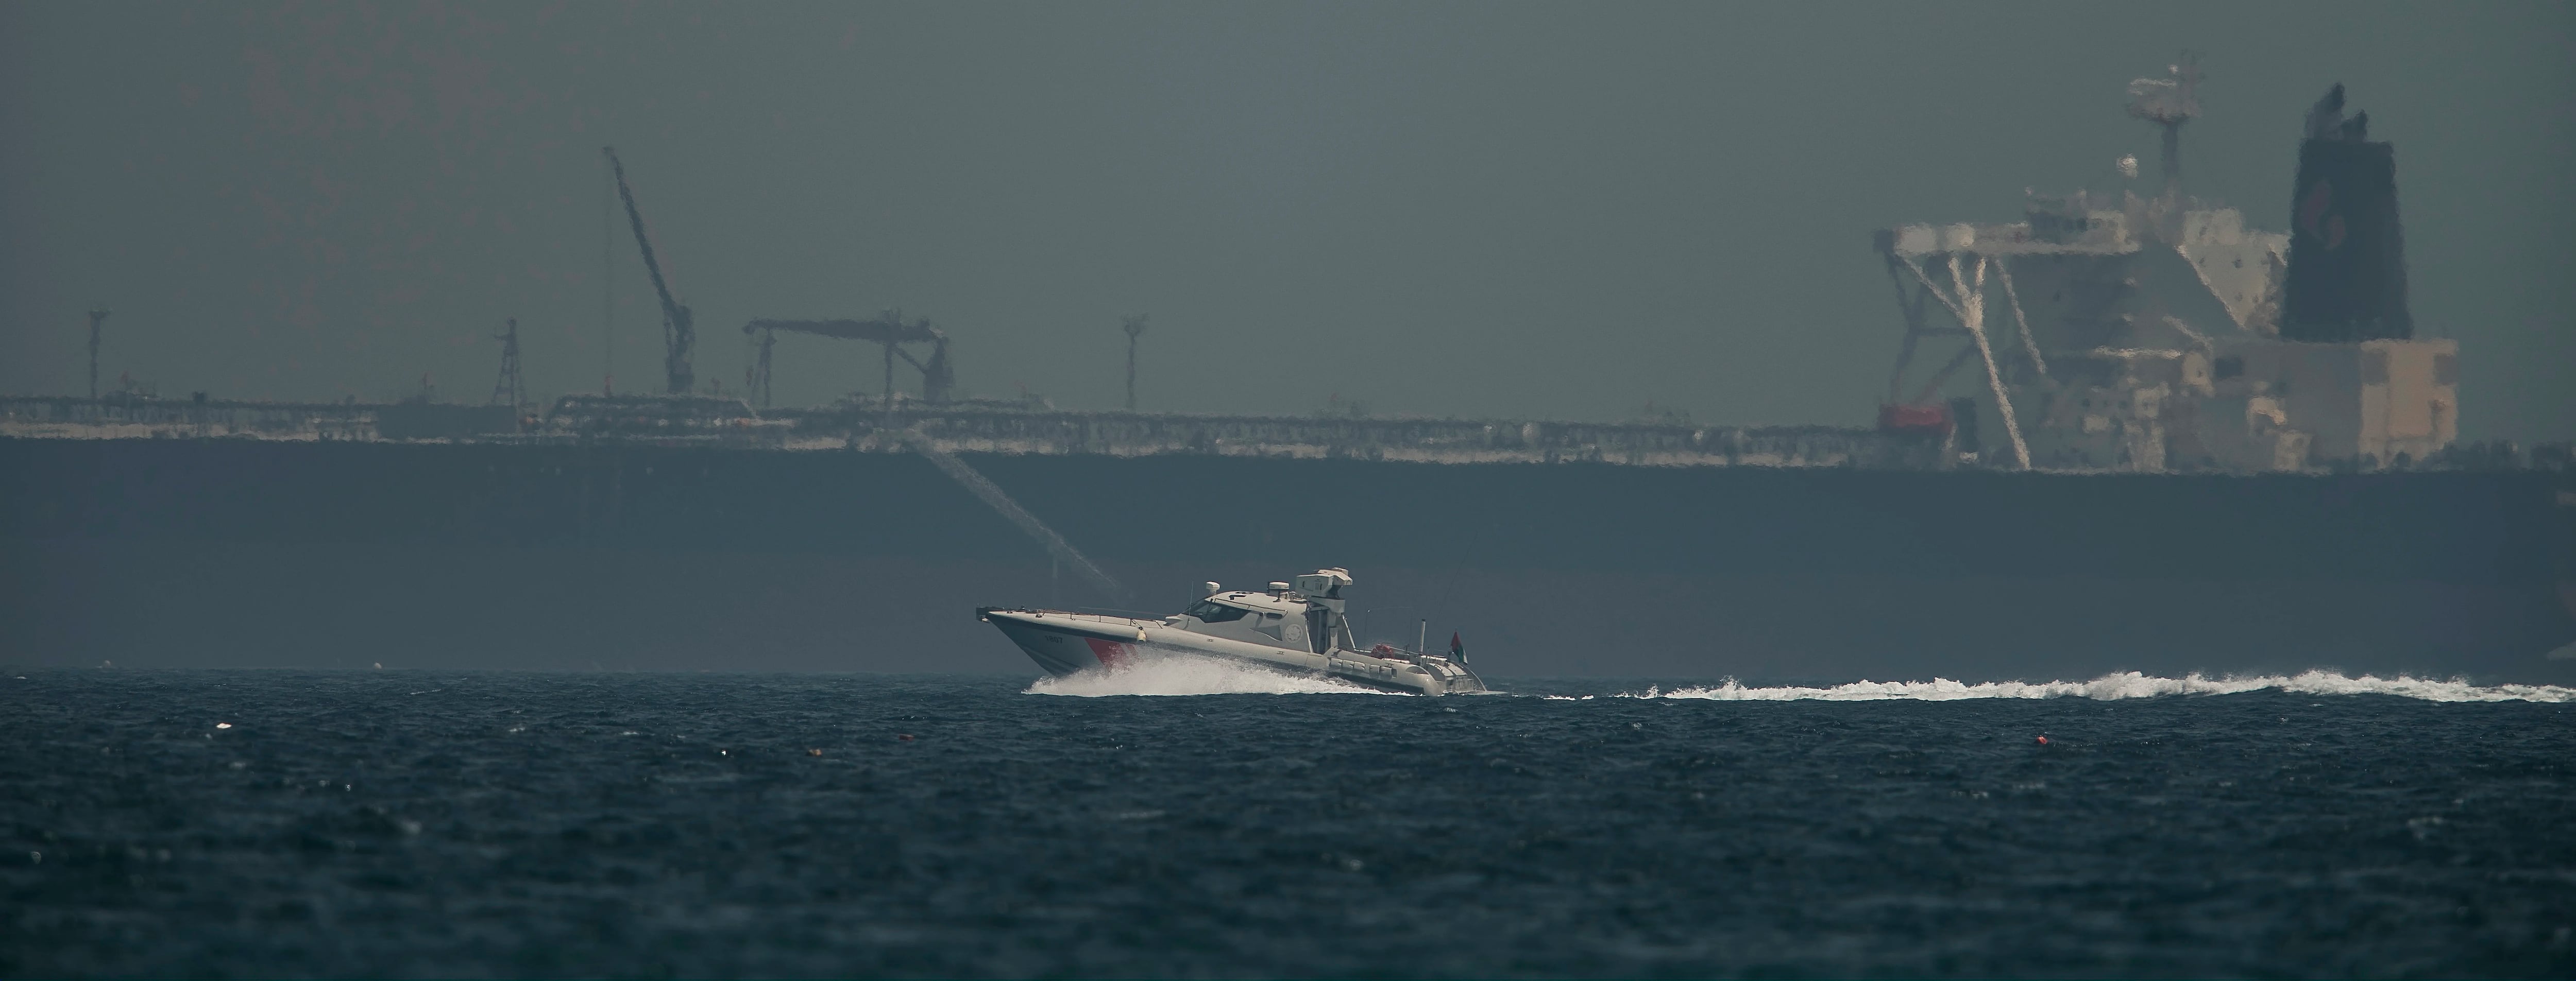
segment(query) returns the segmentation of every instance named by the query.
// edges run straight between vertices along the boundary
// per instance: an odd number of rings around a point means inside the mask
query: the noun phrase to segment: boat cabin
[[[1345,572],[1338,582],[1318,583],[1324,592],[1315,598],[1290,588],[1288,583],[1275,582],[1267,592],[1210,590],[1207,596],[1178,615],[1166,619],[1167,624],[1196,633],[1282,648],[1326,653],[1335,648],[1356,648],[1346,621],[1335,607],[1339,605],[1338,586],[1349,582]]]

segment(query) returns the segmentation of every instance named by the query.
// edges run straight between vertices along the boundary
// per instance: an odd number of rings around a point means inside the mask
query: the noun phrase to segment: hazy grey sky
[[[1338,394],[1388,413],[1623,418],[1652,401],[1712,422],[1865,423],[1893,356],[1899,323],[1869,233],[1899,221],[2016,219],[2024,189],[2114,188],[2121,153],[2154,160],[2153,130],[2121,114],[2124,84],[2190,47],[2204,52],[2206,115],[2186,132],[2193,189],[2284,227],[2300,114],[2333,81],[2396,143],[2418,329],[2462,339],[2464,436],[2576,439],[2576,4],[2531,4],[968,4],[160,4],[0,3],[0,391],[70,393],[83,388],[83,308],[113,306],[102,366],[174,392],[285,398],[404,395],[428,372],[447,398],[481,402],[492,386],[501,318],[519,317],[535,394],[597,389],[603,369],[601,144],[618,146],[674,284],[699,313],[700,376],[741,383],[746,318],[863,315],[896,306],[945,326],[970,393],[1040,392],[1071,408],[1116,406],[1123,379],[1121,314],[1147,311],[1143,407],[1202,412],[1310,412]],[[660,325],[631,240],[612,243],[620,389],[658,389]],[[847,344],[792,338],[778,347],[779,400],[810,404],[876,381],[875,358]]]

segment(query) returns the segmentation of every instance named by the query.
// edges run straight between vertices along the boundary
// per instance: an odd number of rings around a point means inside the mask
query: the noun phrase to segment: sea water
[[[1421,699],[1204,661],[1075,678],[703,674],[26,670],[0,675],[0,975],[186,975],[2451,975],[2576,977],[2576,690],[2334,675],[2225,679],[2118,676],[2040,684],[1877,683],[1776,687],[1711,682],[1494,679],[1502,694]]]

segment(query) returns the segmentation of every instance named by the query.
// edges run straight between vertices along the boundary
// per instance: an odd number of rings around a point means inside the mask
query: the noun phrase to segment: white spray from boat
[[[2351,677],[2320,669],[2289,676],[2277,675],[2163,678],[2132,672],[2105,675],[2089,681],[1993,682],[1972,684],[1937,678],[1928,682],[1857,682],[1827,687],[1747,687],[1731,680],[1715,687],[1653,688],[1621,697],[1731,701],[1941,701],[1987,699],[2043,699],[2076,697],[2100,700],[2239,694],[2269,690],[2311,695],[2386,695],[2438,702],[2576,702],[2576,689],[2549,685],[2507,684],[2481,687],[2462,680],[2434,680],[2399,676],[2385,679],[2370,675]]]
[[[1086,697],[1126,696],[1186,696],[1228,694],[1351,694],[1374,695],[1391,693],[1320,675],[1287,673],[1246,662],[1176,653],[1159,653],[1140,657],[1113,667],[1088,669],[1065,675],[1041,677],[1024,691],[1028,694]]]

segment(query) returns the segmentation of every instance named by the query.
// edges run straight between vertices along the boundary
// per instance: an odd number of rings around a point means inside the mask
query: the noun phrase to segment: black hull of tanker
[[[1258,585],[1285,568],[1350,567],[1368,599],[1352,613],[1367,643],[1459,629],[1485,675],[1586,675],[1763,680],[2078,678],[2114,671],[2237,673],[2329,668],[2516,681],[2569,681],[2576,661],[2546,656],[2575,640],[2576,512],[2570,474],[2533,471],[2242,477],[2031,474],[1568,464],[1426,464],[1220,456],[962,455],[1136,592],[1124,605],[1097,594],[922,458],[902,454],[591,446],[0,439],[1,658],[22,665],[204,665],[1025,672],[1028,663],[969,615],[979,603],[1166,607],[1195,598],[1204,579]]]

